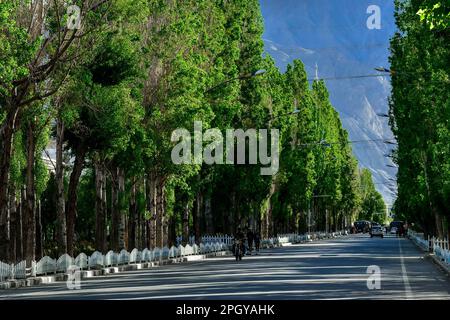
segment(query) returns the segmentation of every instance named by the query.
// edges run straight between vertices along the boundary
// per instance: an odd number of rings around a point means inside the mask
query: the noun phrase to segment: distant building
[[[55,173],[56,163],[56,141],[52,139],[51,139],[47,147],[42,153],[42,159],[47,168],[50,172]]]

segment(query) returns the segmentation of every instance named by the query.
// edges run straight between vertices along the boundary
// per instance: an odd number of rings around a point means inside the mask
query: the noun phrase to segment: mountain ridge
[[[287,0],[272,1],[261,0],[261,6],[265,23],[265,32],[263,38],[266,52],[274,58],[279,69],[285,72],[287,64],[298,58],[304,63],[309,79],[314,79],[317,73],[319,78],[340,78],[333,80],[325,80],[332,104],[339,113],[344,127],[349,133],[350,141],[360,141],[353,144],[353,151],[361,166],[369,169],[372,173],[376,186],[388,205],[392,204],[395,198],[396,188],[392,182],[396,175],[396,170],[390,158],[386,157],[391,151],[392,145],[386,144],[379,140],[394,138],[386,118],[377,115],[388,113],[388,98],[390,94],[390,84],[388,79],[383,77],[344,79],[348,77],[378,74],[373,68],[381,66],[388,66],[389,40],[395,29],[393,17],[393,4],[387,1],[345,0],[345,4],[331,0],[314,1],[310,0],[299,1]],[[371,4],[378,3],[382,9],[382,13],[389,13],[382,22],[382,30],[369,30],[366,25],[367,15],[366,8]],[[362,142],[360,140],[378,140]],[[358,10],[358,14],[354,14],[354,10]]]

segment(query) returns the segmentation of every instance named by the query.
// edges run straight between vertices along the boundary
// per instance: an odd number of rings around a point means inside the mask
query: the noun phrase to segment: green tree
[[[448,141],[450,134],[448,121],[450,117],[449,98],[449,74],[448,63],[450,48],[447,40],[449,29],[432,30],[424,24],[416,13],[425,4],[431,4],[431,2],[411,1],[396,1],[396,19],[398,31],[391,40],[391,55],[390,59],[394,73],[392,79],[393,92],[391,100],[391,125],[398,142],[395,159],[399,166],[398,177],[398,198],[396,202],[396,215],[415,222],[428,234],[435,234],[442,238],[449,216],[449,188],[450,174],[449,155],[450,151]]]

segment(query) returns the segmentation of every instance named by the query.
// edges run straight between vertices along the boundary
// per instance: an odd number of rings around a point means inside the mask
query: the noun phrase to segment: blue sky
[[[381,66],[388,67],[389,41],[395,31],[394,8],[394,0],[260,0],[265,26],[264,38],[266,51],[273,56],[279,68],[284,71],[288,63],[295,59],[302,59],[310,78],[314,78],[317,64],[319,78],[368,75],[377,73],[373,68]],[[348,130],[351,140],[363,140],[392,138],[392,134],[386,120],[376,115],[388,112],[388,99],[390,92],[390,78],[375,77],[371,78],[326,81],[332,104],[340,114],[344,127]],[[353,144],[353,150],[361,166],[371,170],[378,189],[383,195],[387,203],[391,203],[395,197],[395,189],[387,185],[390,178],[395,177],[397,170],[386,166],[393,163],[383,155],[390,152],[390,147],[381,142]],[[371,14],[366,11],[371,4],[380,7],[381,21],[381,29],[369,29],[366,23]]]
[[[261,6],[265,24],[264,38],[276,41],[286,47],[300,47],[312,50],[319,54],[338,51],[348,58],[367,64],[370,70],[372,65],[382,62],[387,63],[389,40],[395,29],[393,13],[394,9],[393,0],[261,0]],[[365,12],[370,5],[378,5],[381,10],[381,30],[369,30],[365,24],[370,15]],[[330,70],[322,70],[326,73]]]

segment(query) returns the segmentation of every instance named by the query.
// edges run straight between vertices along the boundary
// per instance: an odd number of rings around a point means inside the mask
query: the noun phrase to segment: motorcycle
[[[234,253],[236,260],[237,261],[241,261],[244,254],[243,244],[242,240],[238,240],[236,239],[234,243]]]

